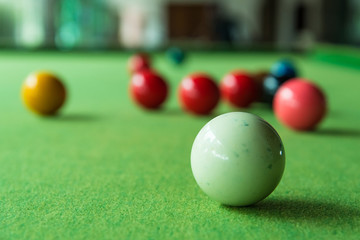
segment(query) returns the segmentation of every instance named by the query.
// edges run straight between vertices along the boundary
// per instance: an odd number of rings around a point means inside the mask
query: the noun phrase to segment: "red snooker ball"
[[[233,106],[241,108],[245,108],[249,106],[253,102],[257,99],[258,94],[258,90],[257,85],[255,81],[250,74],[240,71],[235,71],[226,75],[223,79],[220,86],[222,97]]]
[[[284,83],[281,87],[280,87],[275,95],[273,104],[274,112],[279,121],[285,125],[295,130],[302,131],[312,130],[319,124],[326,114],[326,97],[318,86],[304,79],[296,78]]]
[[[150,62],[150,58],[147,54],[143,53],[139,53],[130,57],[129,61],[128,62],[128,69],[131,74],[133,74],[140,71],[148,69],[150,69],[151,64]]]
[[[156,109],[160,107],[165,101],[167,97],[168,93],[168,87],[166,81],[158,74],[153,71],[149,70],[142,70],[144,71],[137,72],[132,76],[130,84],[130,93],[134,101],[139,105],[144,108],[149,109]]]
[[[217,105],[219,101],[220,97],[220,93],[217,85],[213,79],[209,76],[205,74],[200,73],[196,73],[188,76],[184,78],[180,84],[179,91],[179,100],[182,107],[185,111],[195,114],[200,115],[205,115],[210,113]]]

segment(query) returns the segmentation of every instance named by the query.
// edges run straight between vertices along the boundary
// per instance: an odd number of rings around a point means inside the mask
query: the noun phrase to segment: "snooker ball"
[[[258,91],[256,83],[250,74],[243,71],[235,71],[225,75],[220,85],[220,88],[223,99],[224,99],[232,105],[239,108],[245,108],[249,107],[251,103],[252,103],[256,100]]]
[[[291,61],[287,60],[281,60],[272,65],[271,69],[270,70],[271,75],[283,82],[297,76],[297,71],[294,65]]]
[[[262,90],[262,102],[270,104],[272,104],[273,100],[274,97],[279,88],[283,83],[280,79],[275,77],[271,75],[268,75],[264,80]]]
[[[25,80],[22,87],[22,91],[21,95],[24,103],[28,109],[37,114],[45,116],[55,115],[58,110],[62,107],[65,101],[66,97],[66,90],[64,85],[60,79],[52,73],[48,72],[41,71],[30,74]]]
[[[165,101],[167,97],[168,93],[168,86],[166,82],[162,76],[152,70],[143,70],[132,75],[130,83],[130,94],[133,100],[140,106],[146,109],[156,109],[160,108]]]
[[[181,49],[177,47],[170,47],[166,52],[167,57],[175,64],[179,65],[183,63],[186,58],[186,56],[185,52]]]
[[[263,100],[263,84],[266,77],[270,75],[269,71],[261,70],[256,72],[255,71],[252,75],[252,79],[253,78],[256,84],[257,90],[257,96],[255,100],[257,102],[262,102]]]
[[[278,120],[285,125],[295,130],[301,131],[314,130],[325,116],[327,107],[325,95],[319,87],[313,83],[305,79],[295,78],[283,84],[279,89],[274,98],[273,107],[275,114]]]
[[[145,53],[138,53],[134,55],[130,57],[130,58],[128,61],[128,69],[131,74],[133,74],[140,71],[150,69],[151,65],[150,56]]]
[[[276,131],[271,125],[261,118],[251,113],[239,112],[232,112],[218,116],[207,123],[199,132],[194,141],[191,152],[191,168],[196,181],[200,188],[211,198],[225,205],[236,206],[246,206],[254,204],[264,199],[274,191],[282,177],[285,166],[285,154],[283,145],[280,137]]]
[[[181,105],[184,110],[190,113],[198,115],[205,115],[210,114],[217,105],[219,101],[220,97],[220,92],[218,87],[214,80],[210,76],[206,74],[200,73],[194,73],[186,77],[181,81],[178,92],[179,94],[179,100]]]

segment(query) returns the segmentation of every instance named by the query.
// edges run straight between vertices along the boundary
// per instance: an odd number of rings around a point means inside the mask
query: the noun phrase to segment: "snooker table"
[[[360,239],[360,100],[359,89],[360,67],[326,61],[318,57],[270,52],[189,52],[187,62],[178,67],[170,64],[162,52],[153,54],[154,67],[167,78],[171,85],[170,98],[161,111],[144,111],[133,104],[128,95],[129,76],[126,70],[126,62],[131,53],[123,52],[22,52],[0,51],[1,114],[0,137],[1,144],[0,167],[0,239]],[[323,88],[328,98],[329,108],[327,116],[315,132],[295,132],[278,123],[271,109],[261,104],[255,104],[250,108],[241,110],[259,115],[273,125],[283,140],[286,153],[286,163],[284,175],[279,185],[269,197],[256,205],[248,207],[226,207],[208,198],[195,183],[190,166],[190,152],[194,138],[205,123],[217,115],[240,109],[233,109],[222,102],[212,115],[199,117],[186,114],[181,110],[177,101],[176,88],[181,79],[187,74],[194,71],[203,71],[213,75],[219,81],[224,74],[234,69],[246,69],[250,71],[269,68],[273,62],[283,57],[291,57],[298,66],[301,76],[311,79]],[[46,118],[36,116],[26,110],[21,101],[20,92],[21,85],[26,76],[36,70],[51,70],[64,80],[68,90],[67,103],[58,116]]]

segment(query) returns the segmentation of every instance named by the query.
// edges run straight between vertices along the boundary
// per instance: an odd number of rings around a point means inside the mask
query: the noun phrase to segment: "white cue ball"
[[[272,193],[280,181],[284,171],[285,163],[285,154],[283,145],[280,137],[276,131],[271,125],[261,118],[253,114],[241,112],[232,112],[218,116],[207,123],[200,131],[196,137],[192,147],[191,156],[191,168],[196,181],[202,190],[211,198],[225,205],[236,206],[245,206],[254,204],[262,200]]]

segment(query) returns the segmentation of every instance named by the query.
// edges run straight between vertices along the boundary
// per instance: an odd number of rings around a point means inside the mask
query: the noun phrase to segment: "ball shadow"
[[[334,228],[340,228],[353,225],[359,220],[360,214],[360,210],[357,208],[340,204],[318,200],[304,199],[267,199],[255,205],[246,207],[231,207],[222,205],[222,208],[232,212],[236,212],[240,214],[253,215],[269,219],[273,218],[288,221],[300,223],[305,222],[312,224],[322,225]]]
[[[179,108],[164,108],[163,110],[162,108],[162,113],[167,115],[174,116],[180,115],[184,114],[183,110]]]
[[[251,108],[255,108],[262,111],[273,112],[272,104],[268,103],[259,102],[255,102],[255,103],[251,105]]]
[[[190,116],[194,118],[203,119],[209,120],[222,114],[226,112],[224,112],[214,111],[208,114],[196,114],[188,112],[180,108],[165,108],[158,112],[160,113],[171,116],[175,116],[184,115]]]
[[[310,132],[310,133],[318,135],[328,136],[341,137],[349,137],[360,138],[360,129],[349,129],[331,128],[326,128],[324,129],[317,129],[316,131]]]
[[[98,121],[101,117],[97,115],[86,113],[73,113],[71,114],[62,114],[57,116],[56,119],[61,121],[78,122],[89,122]]]

